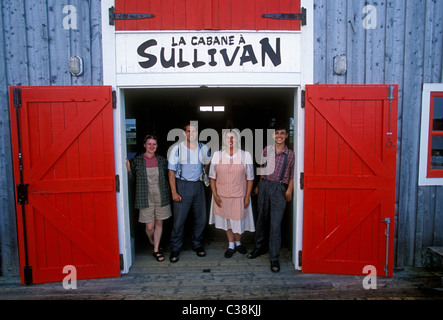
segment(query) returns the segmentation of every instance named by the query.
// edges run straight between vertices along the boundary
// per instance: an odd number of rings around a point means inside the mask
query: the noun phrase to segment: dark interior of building
[[[284,121],[290,130],[290,136],[287,142],[289,147],[293,149],[293,131],[294,89],[288,88],[177,88],[171,89],[164,88],[160,89],[131,89],[125,90],[125,109],[128,159],[138,154],[144,152],[143,139],[147,134],[154,134],[159,138],[157,153],[166,157],[168,148],[177,141],[168,141],[167,136],[171,129],[180,128],[190,121],[198,121],[198,132],[211,127],[221,136],[222,130],[236,128],[240,130],[249,129],[253,132],[257,129],[262,129],[264,133],[276,121]],[[131,222],[131,232],[135,240],[136,249],[141,250],[147,247],[147,239],[144,233],[144,226],[138,222],[138,210],[133,209],[134,181],[130,181],[129,190]],[[292,203],[288,203],[282,227],[282,245],[287,247],[292,245]],[[171,223],[172,218],[164,223],[164,230],[162,240],[164,247],[168,248]],[[212,107],[216,106],[218,111],[201,111],[200,106]],[[256,204],[256,196],[252,196],[252,202],[255,219],[257,215]],[[211,196],[210,188],[206,188],[208,213]],[[208,226],[206,233],[214,237],[214,226]],[[256,176],[254,186],[258,183],[260,177]],[[266,145],[266,134],[261,145]],[[191,221],[186,224],[189,230]],[[225,237],[216,240],[226,241]],[[204,144],[209,141],[201,140]],[[242,140],[242,149],[245,144]]]

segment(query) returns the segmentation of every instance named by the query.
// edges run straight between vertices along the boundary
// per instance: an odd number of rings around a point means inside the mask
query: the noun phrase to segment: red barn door
[[[115,23],[116,30],[232,30],[300,30],[301,24],[299,19],[288,19],[288,14],[301,14],[300,0],[175,0],[115,0],[115,14],[142,14],[140,15],[131,15],[140,18],[134,19],[123,16],[121,20],[117,15]],[[281,13],[286,14],[284,19],[275,15]]]
[[[370,265],[375,267],[378,276],[392,276],[393,266],[394,223],[395,204],[397,120],[398,86],[391,86],[391,96],[388,85],[345,86],[341,85],[306,85],[304,201],[302,271],[314,273],[347,274],[362,275],[364,266]]]
[[[68,275],[73,276],[72,269],[63,273],[64,266],[75,266],[78,279],[120,276],[116,206],[111,87],[100,87],[20,87],[10,88],[10,108],[15,182],[17,186],[17,218],[19,242],[20,263],[22,272],[21,278],[23,283],[37,283],[61,281]]]

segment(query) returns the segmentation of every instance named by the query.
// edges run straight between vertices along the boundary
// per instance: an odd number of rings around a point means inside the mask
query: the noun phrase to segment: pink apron
[[[233,159],[228,159],[224,158],[216,167],[216,183],[217,193],[222,201],[222,208],[218,207],[214,200],[214,214],[222,217],[226,219],[237,220],[241,220],[245,218],[246,210],[244,207],[244,198],[246,194],[246,176],[244,166],[238,157]]]

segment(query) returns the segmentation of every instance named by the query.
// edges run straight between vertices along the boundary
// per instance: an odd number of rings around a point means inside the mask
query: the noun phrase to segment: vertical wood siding
[[[33,86],[52,85],[98,85],[102,84],[101,7],[100,1],[94,0],[0,0],[0,75],[0,142],[0,275],[19,275],[17,244],[14,191],[13,187],[10,128],[9,121],[8,86],[25,85]],[[79,77],[72,76],[69,71],[69,58],[76,55],[82,57],[84,61],[84,74]],[[68,5],[75,6],[77,13],[77,29],[65,29],[62,22],[73,11],[62,11]],[[69,24],[73,21],[65,21]]]
[[[315,21],[314,78],[315,83],[324,84],[374,84],[391,83],[399,85],[398,139],[397,143],[398,153],[396,210],[396,266],[420,266],[423,250],[432,245],[443,246],[443,186],[418,187],[419,146],[422,90],[423,83],[443,83],[443,1],[429,0],[362,1],[358,0],[315,0],[314,17]],[[366,5],[371,5],[376,8],[376,22],[375,29],[364,28],[363,22],[368,16],[363,10]],[[347,72],[343,75],[334,74],[334,56],[347,55]]]

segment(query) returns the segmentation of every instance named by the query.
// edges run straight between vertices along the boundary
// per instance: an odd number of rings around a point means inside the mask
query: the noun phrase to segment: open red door
[[[376,268],[377,276],[392,276],[393,270],[394,221],[395,209],[396,159],[398,87],[386,85],[306,85],[304,201],[302,266],[303,272],[318,273],[362,275],[364,266],[370,265]]]
[[[120,276],[116,206],[112,106],[112,94],[111,87],[93,87],[11,87],[9,92],[14,171],[15,181],[17,188],[17,220],[22,284],[62,281],[67,275],[62,272],[65,266],[75,266],[78,279]]]

